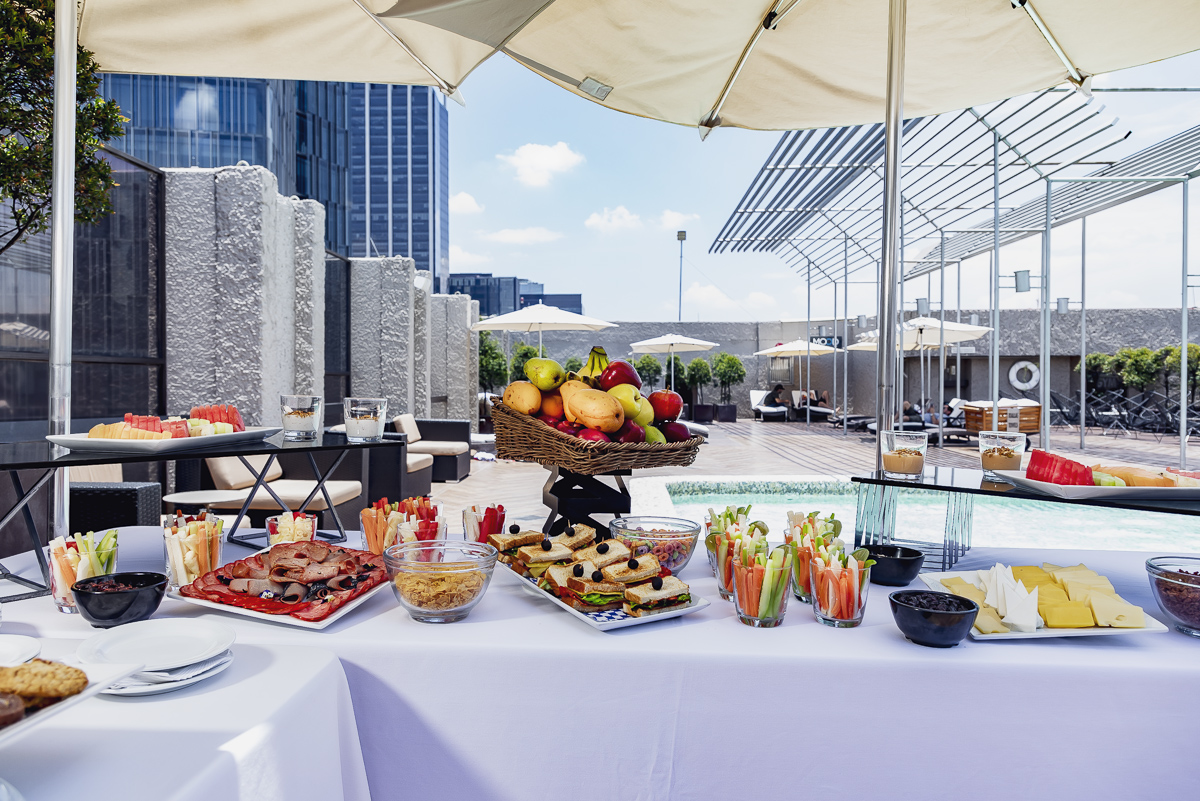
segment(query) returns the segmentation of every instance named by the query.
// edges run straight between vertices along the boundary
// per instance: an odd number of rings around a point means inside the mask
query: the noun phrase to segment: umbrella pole
[[[1045,230],[1043,236],[1043,265],[1041,281],[1041,341],[1040,345],[1041,377],[1039,388],[1041,407],[1039,438],[1042,449],[1049,450],[1050,444],[1050,396],[1049,392],[1051,368],[1049,298],[1050,292],[1051,249],[1052,199],[1052,182],[1046,180],[1046,193]]]
[[[76,8],[74,3],[58,2],[55,6],[53,122],[53,159],[51,227],[52,247],[49,360],[50,376],[49,434],[59,435],[70,434],[71,400],[73,264],[73,243],[74,223],[77,56]],[[60,468],[55,471],[52,505],[53,536],[69,536],[69,507],[68,468]],[[64,452],[56,447],[53,452],[58,455]]]
[[[843,280],[844,284],[843,301],[843,408],[842,416],[843,420],[843,437],[848,436],[848,427],[846,421],[846,416],[849,412],[848,377],[848,272],[848,235],[844,240],[844,255]]]
[[[1180,412],[1179,417],[1180,443],[1179,458],[1180,470],[1186,470],[1188,429],[1188,410],[1189,324],[1188,290],[1189,286],[1188,243],[1189,182],[1185,179],[1182,183],[1182,214],[1183,218],[1182,235],[1182,285],[1181,346],[1180,369],[1181,373],[1180,392]]]
[[[944,398],[945,376],[945,260],[945,235],[942,231],[940,239],[940,278],[939,299],[941,324],[940,329],[939,365],[938,378],[938,404],[936,409],[938,422],[938,447],[944,447],[944,416],[945,402]]]
[[[805,373],[805,386],[806,426],[811,427],[811,405],[812,401],[811,388],[811,274],[812,264],[811,259],[808,261],[807,280],[806,338],[807,347]]]
[[[991,318],[992,332],[990,353],[992,417],[993,419],[992,430],[999,430],[999,341],[1000,331],[999,322],[1000,300],[1000,261],[999,257],[1000,235],[999,231],[1000,221],[999,164],[999,133],[993,130],[993,229],[992,270],[992,301]]]
[[[1085,452],[1086,440],[1087,377],[1086,368],[1087,345],[1086,341],[1086,215],[1081,220],[1081,329],[1080,352],[1080,403],[1079,407],[1080,441],[1080,450]],[[1185,372],[1181,372],[1181,377],[1185,376]]]

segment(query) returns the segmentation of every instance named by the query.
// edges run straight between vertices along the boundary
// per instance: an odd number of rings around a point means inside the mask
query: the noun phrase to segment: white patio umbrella
[[[618,326],[612,323],[543,304],[539,302],[516,311],[482,320],[472,325],[472,332],[487,330],[518,332],[539,332],[538,349],[540,355],[542,344],[542,332],[546,330],[562,330],[595,331]]]
[[[674,360],[673,356],[675,352],[690,352],[707,351],[719,346],[718,344],[677,334],[670,333],[661,336],[633,343],[630,345],[632,353],[666,353],[670,367],[671,385],[675,387],[674,374]]]
[[[781,344],[755,353],[756,356],[787,357],[809,357],[809,369],[805,370],[806,423],[811,423],[811,413],[808,409],[811,390],[811,356],[819,356],[840,352],[837,348],[804,340],[798,339],[790,342]]]

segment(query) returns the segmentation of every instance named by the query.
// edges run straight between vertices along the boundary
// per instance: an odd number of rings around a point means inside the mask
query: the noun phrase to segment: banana
[[[598,388],[598,382],[596,378],[591,376],[584,376],[574,371],[572,371],[567,373],[567,380],[581,382],[590,388]]]
[[[607,367],[609,363],[609,359],[603,347],[598,346],[591,348],[586,365],[579,372],[580,380],[594,379],[600,375]]]

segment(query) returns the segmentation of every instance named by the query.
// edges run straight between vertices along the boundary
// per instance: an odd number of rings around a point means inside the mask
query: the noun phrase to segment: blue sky
[[[465,84],[466,108],[450,103],[451,159],[451,271],[515,275],[545,284],[547,292],[580,292],[587,314],[615,320],[676,320],[679,291],[679,249],[675,231],[685,229],[682,318],[686,320],[767,320],[806,315],[805,281],[771,254],[707,254],[710,243],[781,134],[720,128],[702,143],[695,130],[620,114],[568,93],[502,56],[481,66]],[[1169,189],[1093,217],[1088,230],[1088,291],[1090,307],[1177,306],[1179,301],[1179,189]],[[1200,123],[1200,94],[1097,94],[1100,102],[1134,132],[1116,155],[1122,156]],[[1096,86],[1200,86],[1200,53],[1097,78]],[[1079,298],[1078,225],[1055,229],[1052,295]],[[986,305],[986,257],[963,264],[963,303],[967,307]],[[1031,239],[1001,249],[1002,272],[1038,268],[1039,240]],[[874,313],[873,290],[863,286],[851,292],[850,315]],[[1192,217],[1193,264],[1200,264],[1200,195],[1193,190]],[[832,294],[827,290],[813,293],[813,319],[831,314]],[[1034,295],[1004,294],[1005,308],[1033,307]],[[923,279],[906,289],[909,298],[925,295]],[[1162,276],[1162,280],[1129,281],[1134,271]],[[953,280],[947,281],[947,295],[954,298]]]

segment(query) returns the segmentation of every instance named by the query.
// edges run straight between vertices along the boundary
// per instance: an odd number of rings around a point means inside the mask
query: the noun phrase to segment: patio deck
[[[710,426],[710,437],[691,466],[639,470],[634,476],[775,475],[842,475],[862,473],[874,468],[875,437],[850,432],[848,436],[826,424],[814,424],[749,421]],[[549,473],[537,464],[505,461],[481,462],[473,462],[471,476],[459,484],[434,484],[433,499],[455,513],[471,504],[504,503],[510,522],[540,526],[548,513],[541,501],[542,488]],[[1097,433],[1089,433],[1086,457],[1169,467],[1178,464],[1178,437],[1164,437],[1160,442],[1151,435],[1110,437]],[[928,449],[929,464],[954,467],[978,467],[976,441]],[[1064,455],[1079,454],[1077,429],[1058,428],[1051,433],[1052,449]],[[1200,467],[1200,452],[1188,461],[1191,468]],[[460,520],[449,521],[453,531],[462,525]]]

